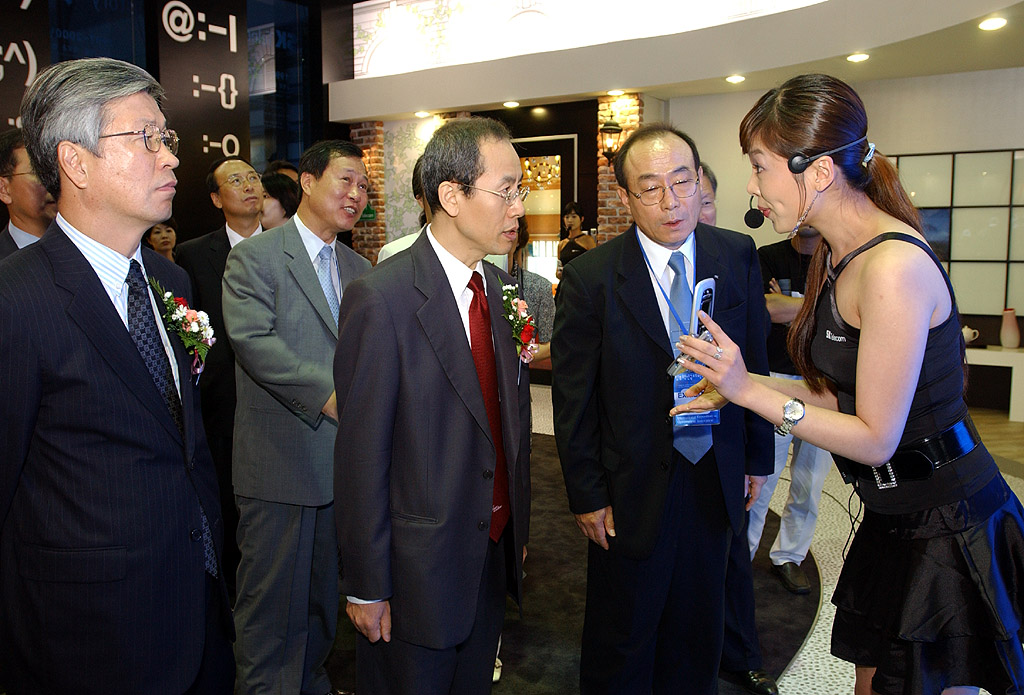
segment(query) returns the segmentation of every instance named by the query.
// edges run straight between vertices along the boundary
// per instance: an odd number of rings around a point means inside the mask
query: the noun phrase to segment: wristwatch
[[[805,415],[805,405],[803,401],[793,398],[786,403],[783,408],[783,421],[780,425],[776,426],[774,431],[777,435],[784,436],[789,435],[791,430]]]

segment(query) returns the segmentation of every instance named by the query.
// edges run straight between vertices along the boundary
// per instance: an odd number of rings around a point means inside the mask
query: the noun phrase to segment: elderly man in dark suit
[[[13,128],[0,134],[0,201],[5,204],[10,221],[0,233],[0,261],[18,250],[38,241],[56,216],[56,202],[33,171],[21,128]]]
[[[222,532],[216,479],[200,416],[199,394],[191,373],[192,361],[175,326],[164,317],[164,297],[150,290],[154,279],[173,295],[190,300],[187,274],[139,243],[145,230],[170,216],[175,189],[177,134],[168,129],[160,105],[164,91],[144,70],[120,61],[100,58],[60,63],[42,72],[26,93],[21,109],[26,141],[36,174],[58,201],[59,215],[40,241],[0,262],[0,383],[6,396],[0,404],[0,669],[8,693],[231,693],[234,670],[230,647],[231,623],[218,555]]]
[[[589,544],[587,601],[581,657],[582,693],[715,693],[723,632],[723,586],[731,529],[743,528],[745,489],[753,501],[773,465],[771,426],[762,419],[731,404],[722,409],[720,425],[675,428],[667,415],[673,404],[673,379],[665,373],[674,353],[674,335],[689,328],[689,296],[697,280],[716,278],[714,317],[744,349],[744,358],[752,370],[767,373],[765,338],[767,326],[757,254],[751,237],[697,223],[701,204],[697,147],[688,136],[668,126],[646,126],[631,135],[614,161],[620,200],[629,207],[635,224],[618,237],[581,256],[563,270],[551,349],[555,433],[572,513]]]
[[[209,315],[211,326],[218,335],[225,336],[222,302],[222,279],[229,251],[240,242],[262,232],[263,189],[258,175],[248,162],[237,156],[228,156],[213,162],[206,178],[212,204],[223,212],[226,224],[212,232],[178,246],[176,261],[189,274],[195,293],[196,307]],[[225,529],[225,546],[223,563],[230,594],[235,595],[235,576],[240,557],[236,537],[238,518],[231,479],[232,445],[236,399],[234,354],[229,340],[221,340],[211,347],[200,383],[204,424],[217,472],[221,495],[221,508]]]
[[[337,240],[337,235],[354,227],[368,200],[368,179],[360,148],[348,141],[328,140],[313,144],[300,158],[302,200],[295,216],[283,225],[236,245],[229,254],[223,280],[223,308],[227,331],[236,355],[237,402],[233,446],[233,485],[240,516],[238,538],[242,557],[238,572],[235,614],[239,692],[323,695],[331,689],[324,666],[335,638],[339,600],[337,538],[334,523],[333,450],[337,424],[337,405],[330,365],[338,339],[339,303],[352,281],[370,268],[370,262]]]
[[[507,592],[519,599],[522,559],[529,523],[529,371],[518,357],[512,329],[503,309],[503,285],[511,283],[509,275],[482,260],[488,254],[507,255],[515,245],[519,218],[524,214],[520,164],[506,128],[494,120],[477,118],[452,120],[436,131],[423,154],[422,181],[432,213],[432,224],[409,249],[388,259],[350,287],[342,304],[342,321],[334,368],[340,418],[335,455],[336,510],[347,612],[357,629],[358,692],[379,695],[476,695],[489,692]]]

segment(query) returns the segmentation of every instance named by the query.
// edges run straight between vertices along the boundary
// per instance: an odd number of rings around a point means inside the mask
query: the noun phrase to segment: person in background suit
[[[24,142],[23,132],[19,127],[0,133],[0,200],[5,204],[10,220],[0,234],[0,261],[17,250],[38,241],[55,217],[57,209],[53,196],[48,192],[34,172]]]
[[[486,254],[507,255],[514,247],[527,189],[521,187],[521,169],[506,126],[489,118],[452,119],[436,131],[423,153],[422,183],[433,221],[414,244],[353,284],[344,297],[334,372],[340,418],[335,451],[335,495],[343,590],[348,596],[347,612],[357,630],[357,692],[378,695],[478,695],[489,692],[507,592],[520,600],[523,553],[528,534],[530,497],[529,459],[530,411],[528,370],[518,357],[512,327],[504,315],[502,286],[513,282],[505,272],[482,260]]]
[[[336,635],[338,603],[338,552],[334,522],[333,451],[338,415],[330,364],[338,338],[338,304],[354,280],[371,267],[369,261],[337,241],[338,234],[355,226],[368,200],[368,179],[360,148],[348,141],[328,140],[313,144],[300,158],[302,200],[295,216],[288,223],[238,244],[229,253],[223,279],[223,307],[226,329],[236,356],[237,401],[234,432],[232,480],[239,513],[238,543],[241,551],[235,609],[237,633],[236,656],[240,693],[295,693],[323,695],[331,689],[324,666]]]
[[[207,184],[212,204],[224,213],[225,225],[200,237],[183,243],[178,247],[177,262],[189,274],[195,294],[196,308],[205,311],[216,334],[225,337],[210,348],[203,374],[199,381],[204,424],[218,476],[225,531],[224,568],[230,595],[234,598],[236,591],[236,573],[240,558],[236,536],[238,523],[231,476],[232,460],[232,443],[236,402],[234,352],[226,333],[222,303],[222,279],[229,251],[240,242],[262,232],[260,218],[263,207],[263,190],[259,177],[248,162],[236,155],[215,160],[208,170]]]
[[[674,355],[672,336],[688,329],[689,308],[680,301],[698,279],[716,277],[715,316],[743,348],[747,363],[767,373],[765,342],[767,324],[756,249],[750,236],[699,224],[701,170],[696,146],[689,137],[668,125],[640,127],[624,144],[614,162],[619,198],[631,211],[634,227],[564,266],[551,350],[555,434],[571,510],[589,543],[587,598],[581,654],[581,693],[715,693],[724,622],[723,589],[730,536],[744,525],[744,494],[752,503],[772,466],[771,427],[739,407],[721,411],[721,423],[710,427],[675,427],[667,415],[673,403],[673,380],[665,372]]]
[[[191,301],[188,277],[180,268],[139,244],[145,229],[171,215],[178,139],[161,112],[163,89],[146,71],[122,61],[97,58],[58,63],[42,72],[28,89],[21,106],[27,149],[39,178],[58,202],[59,215],[40,241],[0,262],[0,385],[9,398],[0,399],[0,668],[9,695],[64,693],[231,693],[234,671],[230,645],[232,630],[223,575],[218,566],[221,527],[216,476],[201,421],[199,396],[191,375],[192,360],[175,329],[164,326],[163,301],[148,285],[155,279],[173,295]]]

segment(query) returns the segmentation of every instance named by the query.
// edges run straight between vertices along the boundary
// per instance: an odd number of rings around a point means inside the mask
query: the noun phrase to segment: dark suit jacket
[[[91,266],[55,222],[40,241],[0,264],[0,383],[8,397],[0,399],[0,617],[0,671],[10,692],[81,692],[100,693],[183,692],[196,678],[204,645],[206,576],[201,538],[201,507],[207,515],[219,552],[222,535],[216,479],[199,413],[199,397],[190,377],[191,362],[176,334],[170,333],[180,377],[185,430],[184,442],[132,339]],[[177,296],[189,298],[188,277],[180,268],[147,249],[142,250],[147,272]]]
[[[552,345],[552,393],[557,443],[572,513],[586,513],[612,505],[618,549],[626,556],[641,559],[651,554],[657,535],[673,463],[672,427],[668,414],[673,404],[672,379],[665,371],[674,354],[634,228],[579,257],[563,268]],[[753,240],[747,235],[699,224],[696,229],[696,281],[713,275],[716,279],[714,318],[742,349],[748,370],[767,374],[766,339],[767,321],[757,254]],[[737,531],[743,527],[743,473],[766,475],[774,471],[772,432],[769,422],[731,403],[721,410],[721,424],[712,427],[714,453],[731,526]]]
[[[406,252],[390,258],[348,288],[341,305],[342,320],[334,366],[340,418],[335,454],[335,493],[344,593],[365,599],[390,599],[394,636],[433,649],[447,648],[466,640],[473,623],[488,543],[496,455],[477,374],[462,320],[448,278],[425,234]],[[509,472],[515,564],[513,592],[518,598],[522,551],[528,535],[530,496],[529,461],[529,370],[517,357],[511,329],[502,309],[502,285],[512,282],[509,275],[485,262],[487,295],[494,339],[504,443]]]
[[[222,279],[228,254],[231,249],[225,227],[221,228],[210,233],[183,243],[177,249],[176,261],[188,274],[191,280],[195,298],[195,308],[207,312],[217,341],[208,352],[200,384],[204,425],[209,435],[230,437],[233,429],[236,398],[235,387],[235,360],[233,351],[225,329],[222,305]]]
[[[0,233],[0,260],[2,260],[19,249],[12,236],[8,224],[4,228]]]

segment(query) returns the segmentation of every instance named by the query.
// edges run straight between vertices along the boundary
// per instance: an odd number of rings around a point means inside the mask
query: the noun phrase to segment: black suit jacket
[[[390,599],[393,634],[400,639],[433,649],[449,648],[466,640],[473,625],[488,544],[496,454],[474,361],[449,280],[425,233],[405,252],[394,256],[345,288],[334,371],[340,421],[335,450],[335,493],[343,593],[365,599]],[[529,468],[530,406],[528,368],[518,360],[510,325],[502,308],[502,285],[513,282],[505,272],[485,262],[486,288],[494,342],[504,446],[508,465],[515,567],[510,572],[512,593],[519,598],[522,552],[529,530],[530,488]]]
[[[197,677],[205,636],[206,579],[200,511],[205,509],[219,553],[222,534],[215,475],[199,413],[199,396],[190,377],[191,362],[176,334],[170,334],[180,377],[185,433],[183,440],[136,347],[100,281],[80,251],[54,223],[39,242],[0,263],[0,384],[8,397],[0,399],[0,621],[0,672],[10,692],[155,693],[183,692]],[[148,249],[142,250],[147,273],[176,295],[190,298],[188,279],[183,270]]]
[[[211,436],[232,437],[236,400],[235,375],[235,356],[225,329],[222,305],[222,279],[230,246],[225,227],[217,230],[182,244],[177,249],[176,262],[188,273],[194,291],[195,307],[207,313],[217,341],[208,351],[205,368],[200,381],[203,418],[207,433]]]
[[[4,228],[0,233],[0,260],[2,260],[19,249],[12,236],[8,224]]]
[[[563,269],[552,342],[552,390],[557,444],[572,513],[580,514],[612,506],[616,531],[615,542],[621,553],[639,559],[650,555],[657,537],[673,462],[673,430],[668,414],[673,404],[672,379],[665,371],[674,354],[634,228],[574,260]],[[696,280],[716,277],[714,318],[742,349],[748,370],[767,374],[766,337],[767,319],[757,254],[753,240],[747,235],[698,224],[696,231]],[[743,473],[766,475],[774,471],[772,432],[769,422],[731,403],[721,410],[721,424],[712,427],[714,453],[731,526],[737,531],[743,527]]]

